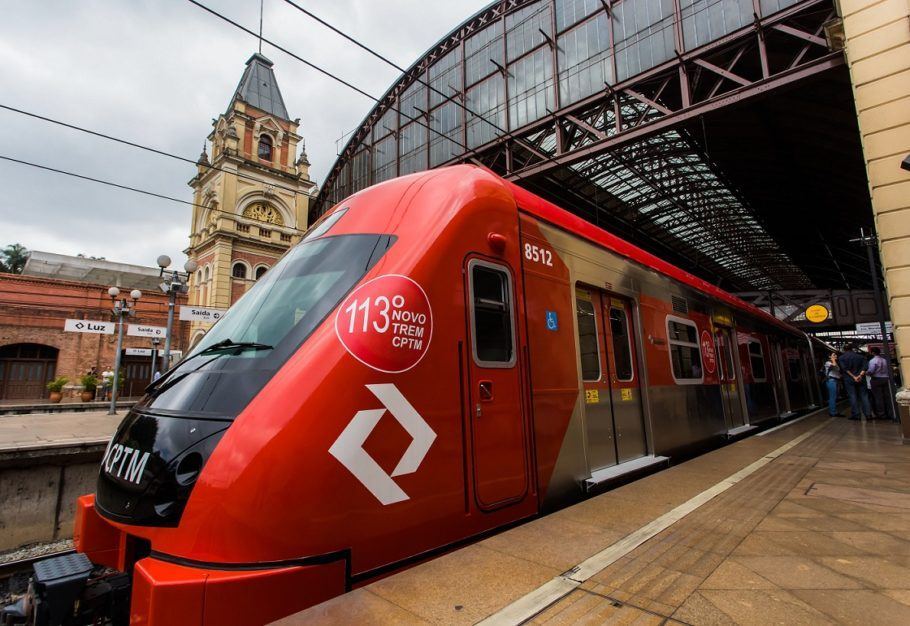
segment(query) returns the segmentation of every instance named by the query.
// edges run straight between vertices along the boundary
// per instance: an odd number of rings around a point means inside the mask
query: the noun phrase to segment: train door
[[[605,365],[603,336],[602,299],[599,291],[578,288],[576,292],[576,308],[585,404],[586,445],[589,468],[593,470],[617,464],[616,445],[614,439],[614,432],[609,375]]]
[[[645,456],[646,448],[640,385],[637,373],[637,359],[634,347],[631,303],[627,300],[595,289],[579,288],[576,292],[576,306],[582,369],[582,383],[584,388],[586,437],[589,469],[593,471]]]
[[[734,345],[732,329],[717,325],[715,329],[715,344],[718,355],[718,373],[723,407],[725,416],[730,430],[747,425],[740,397],[738,376],[734,353]]]
[[[487,510],[507,505],[523,497],[527,489],[527,475],[521,378],[517,355],[515,291],[511,270],[506,265],[490,263],[476,258],[467,262],[467,287],[471,342],[468,373],[473,451],[475,492],[480,507]]]
[[[800,350],[801,363],[807,396],[807,402],[810,407],[819,406],[821,402],[819,385],[817,383],[818,377],[815,373],[818,369],[813,367],[814,363],[807,351]]]
[[[774,378],[774,387],[778,403],[778,411],[779,415],[789,415],[791,412],[790,404],[786,381],[786,372],[783,357],[783,352],[780,343],[776,340],[771,340],[771,358],[772,370]]]
[[[612,295],[602,294],[607,363],[609,377],[618,463],[638,458],[646,455],[646,444],[640,384],[637,367],[632,328],[632,306],[629,300]]]

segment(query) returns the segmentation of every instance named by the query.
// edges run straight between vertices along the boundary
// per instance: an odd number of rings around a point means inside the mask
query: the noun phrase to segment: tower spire
[[[264,4],[264,0],[260,0],[260,13],[259,34],[258,51],[260,55],[262,52],[262,42],[263,24]]]

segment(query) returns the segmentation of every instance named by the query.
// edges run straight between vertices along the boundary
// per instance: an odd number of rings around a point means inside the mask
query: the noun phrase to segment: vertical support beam
[[[550,47],[552,62],[554,90],[554,105],[553,110],[557,111],[562,107],[561,100],[559,76],[558,51],[558,47],[556,44],[557,31],[556,14],[557,9],[555,0],[550,0],[551,25],[552,43]]]
[[[752,0],[753,8],[753,14],[755,17],[755,23],[757,43],[762,74],[762,78],[768,78],[770,74],[765,38],[760,23],[761,11],[760,0]]]
[[[685,45],[682,21],[681,9],[679,0],[674,0],[674,27],[675,47],[679,64],[678,71],[679,86],[680,90],[682,108],[688,108],[691,104],[691,97],[690,86],[686,69],[685,64],[682,60],[681,56],[685,51]]]
[[[477,110],[469,104],[467,96],[467,84],[466,71],[467,67],[465,53],[465,41],[463,36],[459,44],[460,56],[460,71],[461,79],[459,87],[461,94],[461,102],[464,106],[459,108],[459,112],[462,117],[462,134],[461,132],[462,145],[468,146],[468,129],[469,115],[466,109]],[[495,110],[492,117],[495,121]]]
[[[503,103],[504,109],[505,129],[509,131],[513,130],[509,104],[510,99],[509,80],[509,75],[507,71],[502,72],[503,80]],[[499,18],[502,23],[502,33],[503,33],[501,45],[503,56],[503,67],[508,68],[509,64],[508,59],[506,24],[505,15],[506,11],[502,10]],[[514,163],[511,147],[513,143],[513,139],[507,139],[506,151],[505,175],[513,173]]]
[[[910,74],[910,3],[906,0],[884,0],[875,4],[864,0],[840,0],[840,10],[843,18],[846,54],[852,83],[879,242],[880,258],[885,279],[904,387],[898,394],[904,426],[904,440],[910,439],[910,351],[910,194],[910,171],[901,169],[901,162],[910,152]]]

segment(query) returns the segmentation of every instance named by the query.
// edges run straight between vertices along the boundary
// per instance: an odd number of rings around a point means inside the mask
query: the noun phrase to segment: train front
[[[262,624],[342,593],[358,582],[358,572],[373,572],[458,538],[465,530],[445,522],[464,518],[459,379],[455,347],[464,334],[464,309],[460,308],[464,236],[485,246],[489,227],[516,230],[514,204],[495,178],[472,167],[400,178],[355,195],[317,224],[231,308],[180,363],[159,380],[122,421],[103,458],[95,495],[79,497],[74,540],[78,552],[36,572],[29,596],[18,607],[40,624],[93,623],[101,616],[118,624]],[[481,189],[490,197],[483,222],[462,209]]]

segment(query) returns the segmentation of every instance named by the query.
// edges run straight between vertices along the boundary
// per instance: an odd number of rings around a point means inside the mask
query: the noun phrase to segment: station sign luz
[[[115,323],[102,321],[78,319],[65,319],[64,331],[69,332],[74,332],[111,335],[115,330]]]

